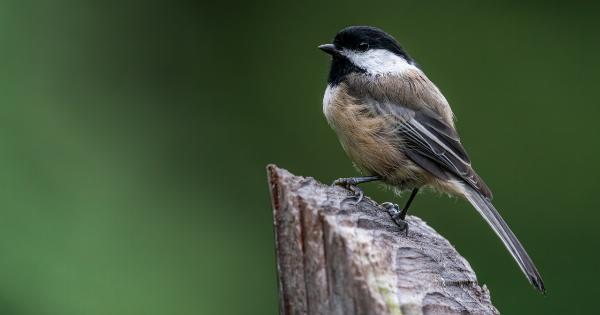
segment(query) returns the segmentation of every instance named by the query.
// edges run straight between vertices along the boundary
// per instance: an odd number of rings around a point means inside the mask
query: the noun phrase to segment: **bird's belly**
[[[388,116],[376,114],[369,105],[352,98],[345,99],[335,94],[329,95],[328,103],[324,103],[324,113],[329,123],[335,131],[344,149],[355,165],[365,173],[384,177],[385,181],[390,184],[403,186],[408,183],[418,182],[422,181],[422,170],[406,157],[403,151],[404,147],[402,139],[395,130],[396,123]]]

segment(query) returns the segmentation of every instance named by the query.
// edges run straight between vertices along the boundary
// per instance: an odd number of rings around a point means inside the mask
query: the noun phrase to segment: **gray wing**
[[[487,198],[491,200],[492,194],[489,188],[473,169],[469,157],[461,143],[458,134],[454,128],[446,123],[434,113],[427,113],[420,111],[414,111],[398,106],[397,109],[403,113],[404,118],[398,127],[398,131],[405,141],[406,147],[405,153],[412,161],[440,179],[448,180],[454,176],[463,180],[477,191]]]
[[[439,113],[445,109],[448,105],[444,97],[430,80],[420,71],[409,71],[400,78],[393,76],[384,76],[373,79],[362,76],[354,76],[349,80],[351,94],[371,105],[378,114],[395,116],[397,122],[396,131],[401,135],[406,146],[406,154],[412,161],[439,178],[446,180],[456,178],[463,180],[486,198],[491,199],[492,195],[488,187],[472,168],[469,158],[461,143],[456,130],[443,119]]]

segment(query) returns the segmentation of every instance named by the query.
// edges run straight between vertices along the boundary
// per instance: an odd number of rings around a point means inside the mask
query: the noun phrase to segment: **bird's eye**
[[[361,42],[358,46],[359,51],[363,51],[363,52],[369,49],[369,44],[365,42]]]

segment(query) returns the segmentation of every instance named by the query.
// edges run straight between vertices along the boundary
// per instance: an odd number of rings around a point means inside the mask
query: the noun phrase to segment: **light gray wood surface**
[[[407,236],[401,233],[384,209],[367,197],[357,206],[342,201],[348,196],[348,191],[340,187],[333,187],[320,183],[314,179],[297,176],[270,164],[267,168],[269,185],[272,195],[280,306],[280,314],[331,314],[348,315],[371,314],[499,314],[491,302],[489,292],[485,286],[479,286],[475,274],[468,263],[448,241],[418,217],[408,216],[409,231]]]

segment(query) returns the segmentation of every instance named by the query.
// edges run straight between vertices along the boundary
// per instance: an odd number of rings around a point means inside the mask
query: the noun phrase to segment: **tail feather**
[[[468,185],[464,185],[466,199],[473,205],[500,238],[532,285],[541,292],[545,293],[545,287],[542,279],[538,271],[533,262],[517,238],[500,215],[491,202],[480,193]]]

